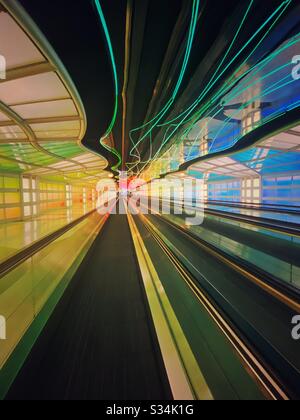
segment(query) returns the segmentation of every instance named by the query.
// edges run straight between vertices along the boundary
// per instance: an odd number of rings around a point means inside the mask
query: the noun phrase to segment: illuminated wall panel
[[[83,188],[79,186],[74,186],[73,189],[73,206],[75,207],[82,206],[83,204]]]
[[[259,204],[261,200],[261,179],[259,178],[251,178],[249,179],[243,179],[242,184],[242,200],[240,200],[244,203],[250,203]]]
[[[182,146],[184,161],[190,161],[198,157],[208,155],[217,152],[225,151],[242,141],[244,136],[262,126],[275,120],[284,114],[299,107],[300,89],[299,79],[293,78],[292,73],[293,68],[292,57],[299,55],[300,39],[300,34],[298,33],[278,46],[276,50],[267,52],[264,58],[255,64],[245,63],[243,70],[239,69],[212,97],[208,102],[201,101],[195,109],[193,119],[188,110],[183,111],[181,122],[177,119],[178,125],[174,128],[166,124],[164,130],[160,135],[164,138],[164,142],[172,144],[172,150],[176,151],[176,147]],[[167,146],[165,151],[157,157],[157,162],[150,167],[150,178],[154,178],[167,172],[161,163],[168,154]],[[179,160],[179,153],[174,153],[172,158],[174,162]],[[171,170],[176,170],[176,165],[171,165]]]
[[[72,202],[72,186],[70,185],[66,185],[66,204],[67,208],[71,208],[73,203]]]
[[[207,191],[208,196],[208,200],[218,201],[222,201],[239,202],[241,199],[241,181],[236,181],[232,182],[210,183],[207,185],[208,193]]]
[[[7,320],[7,326],[9,331],[15,332],[8,335],[7,340],[1,341],[0,352],[0,370],[21,339],[28,328],[37,316],[55,289],[64,278],[71,266],[75,269],[77,269],[88,249],[94,239],[93,233],[99,224],[99,219],[98,215],[94,215],[68,232],[59,240],[54,242],[6,275],[1,279],[0,300],[0,305],[2,313]]]
[[[296,175],[292,176],[263,177],[263,195],[262,202],[265,204],[291,205],[300,206],[300,175]]]
[[[38,182],[37,178],[29,176],[24,176],[22,179],[23,206],[23,218],[28,218],[37,217],[39,210],[39,197]]]
[[[65,184],[53,183],[46,181],[40,181],[39,189],[40,199],[40,211],[43,212],[50,210],[60,209],[66,207],[66,197]]]
[[[0,222],[20,220],[22,216],[21,206],[21,192],[20,177],[17,175],[0,175]]]

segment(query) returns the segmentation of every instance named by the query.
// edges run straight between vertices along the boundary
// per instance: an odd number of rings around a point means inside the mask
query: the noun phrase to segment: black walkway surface
[[[153,399],[170,399],[171,395],[160,353],[142,286],[126,216],[111,216],[102,232],[97,239],[90,254],[73,280],[37,342],[6,398],[16,400],[59,399],[122,399],[134,400]]]

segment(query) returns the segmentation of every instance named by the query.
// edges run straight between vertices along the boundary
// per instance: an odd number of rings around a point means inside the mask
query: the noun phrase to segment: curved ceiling
[[[6,62],[6,78],[0,81],[0,155],[1,169],[3,170],[51,176],[61,176],[64,180],[79,181],[83,179],[93,181],[107,174],[104,170],[108,164],[104,158],[83,150],[81,143],[86,131],[86,120],[85,111],[77,92],[62,64],[34,24],[18,4],[13,1],[1,0],[0,19],[0,51]]]
[[[110,35],[116,62],[119,86],[118,111],[116,123],[110,139],[111,143],[123,156],[123,169],[127,168],[125,163],[136,162],[135,154],[139,154],[141,161],[149,159],[149,150],[155,151],[160,150],[163,134],[159,124],[132,154],[132,130],[155,118],[168,102],[180,77],[188,45],[193,12],[192,6],[199,3],[199,7],[192,45],[186,68],[175,99],[160,122],[168,120],[190,105],[209,82],[218,64],[226,53],[241,22],[243,26],[230,51],[226,57],[228,61],[242,50],[238,60],[224,72],[214,89],[218,89],[244,59],[248,56],[252,46],[245,47],[249,38],[249,34],[254,34],[272,15],[277,8],[282,20],[294,6],[296,2],[277,0],[266,2],[259,0],[228,0],[224,3],[217,0],[173,0],[170,8],[170,1],[154,0],[100,0]],[[99,140],[109,125],[113,114],[114,104],[114,86],[107,45],[94,0],[71,0],[44,2],[37,0],[20,0],[23,5],[44,33],[68,69],[80,93],[87,113],[88,126],[83,142],[89,149],[106,157],[111,165],[116,163],[112,155],[101,147]],[[277,47],[283,34],[288,35],[278,19],[277,26],[268,40],[270,51]],[[133,140],[136,144],[143,137],[144,129],[135,131]],[[251,6],[251,13],[244,21],[245,11]]]
[[[140,125],[158,111],[161,104],[175,86],[179,73],[184,53],[188,29],[191,17],[191,0],[172,0],[172,8],[168,1],[152,0],[135,1],[117,0],[117,7],[112,7],[112,0],[102,0],[101,3],[110,34],[117,64],[119,87],[119,111],[113,134],[114,145],[121,153],[123,144],[124,163],[130,160],[129,154],[130,144],[129,131]],[[88,126],[84,144],[91,149],[106,156],[113,165],[112,156],[104,151],[99,144],[99,139],[108,126],[113,113],[114,101],[114,89],[110,64],[107,51],[107,47],[93,1],[78,0],[75,2],[71,0],[44,2],[37,0],[21,0],[21,2],[43,31],[66,66],[79,90],[87,111]],[[213,2],[202,1],[200,14],[204,14],[202,26],[197,28],[197,33],[201,35],[201,42],[195,43],[185,79],[183,81],[180,92],[184,90],[199,61],[205,55],[219,33],[214,30],[224,21],[224,10],[230,14],[240,0],[228,0],[224,7],[214,0]],[[126,71],[126,35],[129,31],[128,47],[129,61],[127,71],[127,96],[125,128],[125,137],[123,133],[124,115],[124,104],[121,97]],[[209,14],[214,14],[216,26],[212,27],[208,19]],[[128,28],[128,14],[130,14],[130,23]]]

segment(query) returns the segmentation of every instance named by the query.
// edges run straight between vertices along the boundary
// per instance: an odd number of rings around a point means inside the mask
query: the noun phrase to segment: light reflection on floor
[[[67,210],[68,209],[60,209],[41,215],[33,220],[0,224],[0,261],[2,261],[13,255],[18,251],[28,246],[38,240],[82,216],[92,209],[86,208],[78,207]]]

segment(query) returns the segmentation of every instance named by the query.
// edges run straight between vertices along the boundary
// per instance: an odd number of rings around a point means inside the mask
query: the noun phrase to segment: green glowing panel
[[[23,144],[17,143],[19,144],[5,145],[0,145],[0,156],[5,157],[3,156],[13,159],[26,163],[36,165],[41,165],[41,166],[53,164],[60,160],[50,157],[43,153],[38,151],[28,144]]]
[[[55,142],[52,142],[48,143],[43,143],[42,145],[44,149],[52,153],[60,156],[66,159],[69,159],[79,155],[82,154],[82,148],[81,148],[75,143]]]
[[[16,162],[11,161],[3,159],[2,160],[0,156],[0,172],[6,172],[21,173],[25,168],[21,165]]]

